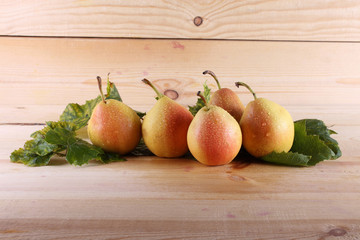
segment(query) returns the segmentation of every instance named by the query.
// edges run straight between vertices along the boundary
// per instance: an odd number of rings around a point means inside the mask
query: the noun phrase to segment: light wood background
[[[160,1],[162,0],[134,1],[129,0],[123,1],[76,0],[33,1],[15,0],[17,1],[1,1],[0,6],[0,31],[2,35],[30,36],[103,37],[146,38],[187,38],[222,39],[299,40],[359,41],[360,33],[360,2],[356,0],[320,0],[316,1],[310,0],[295,1],[281,0],[226,0],[220,1],[208,0]],[[198,16],[202,18],[202,24],[198,26],[194,25],[194,19]]]
[[[83,0],[76,1],[0,1],[0,233],[0,239],[265,239],[360,239],[360,25],[360,1],[287,1],[283,0],[265,1],[99,1]],[[97,95],[96,75],[105,77],[109,71],[125,103],[137,110],[148,111],[155,102],[154,92],[139,81],[144,77],[154,81],[162,91],[177,93],[177,101],[185,106],[195,104],[197,91],[202,89],[202,83],[207,80],[212,89],[217,89],[214,81],[201,73],[207,69],[213,70],[218,76],[223,86],[235,90],[245,105],[251,100],[251,95],[244,89],[236,89],[234,81],[244,81],[251,85],[258,95],[275,101],[287,108],[295,120],[305,118],[319,118],[338,133],[337,138],[344,156],[335,161],[325,161],[312,168],[295,168],[271,165],[249,159],[238,159],[229,165],[218,167],[206,167],[190,159],[164,159],[153,157],[130,158],[127,162],[100,165],[94,162],[84,167],[72,167],[62,159],[54,159],[49,166],[36,168],[10,163],[9,154],[20,146],[47,120],[56,120],[69,102],[83,103]],[[193,23],[196,16],[202,17],[203,22],[198,27]]]

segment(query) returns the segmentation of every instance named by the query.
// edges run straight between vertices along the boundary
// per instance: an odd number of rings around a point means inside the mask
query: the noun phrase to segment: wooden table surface
[[[181,5],[175,1],[153,1],[149,5],[136,1],[110,1],[106,4],[94,1],[55,1],[51,4],[26,1],[0,4],[0,39],[0,239],[239,239],[360,239],[360,46],[358,13],[360,9],[359,1],[301,1],[186,1]],[[234,81],[244,81],[251,85],[258,95],[272,100],[284,106],[296,120],[304,118],[319,118],[339,134],[334,135],[344,155],[336,161],[324,161],[313,167],[302,168],[271,165],[242,155],[226,166],[207,167],[190,158],[165,159],[152,156],[127,157],[127,161],[101,164],[94,161],[81,167],[70,166],[63,158],[53,158],[48,166],[32,167],[11,163],[9,157],[12,151],[22,146],[32,132],[42,128],[45,121],[57,120],[67,104],[73,101],[80,104],[97,96],[96,75],[106,78],[108,71],[126,104],[137,110],[148,111],[155,102],[153,90],[141,83],[143,76],[153,81],[161,91],[171,90],[179,103],[185,106],[196,103],[196,91],[201,90],[204,80],[214,90],[216,85],[210,77],[201,75],[207,68],[218,74],[223,87],[232,88],[246,105],[252,97],[245,89],[235,89]],[[193,22],[195,16],[202,16],[203,23],[197,27]],[[79,135],[86,137],[83,130]]]

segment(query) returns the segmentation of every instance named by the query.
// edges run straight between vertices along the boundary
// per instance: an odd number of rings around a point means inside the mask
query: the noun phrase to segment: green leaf
[[[193,106],[188,106],[189,108],[189,110],[194,117],[198,111],[203,107],[205,106],[205,105],[201,98],[198,98],[196,104]]]
[[[48,155],[48,154],[57,150],[59,146],[46,142],[43,137],[39,136],[34,139],[26,141],[24,145],[24,150],[31,152],[37,155],[42,156]]]
[[[293,145],[291,149],[292,152],[297,152],[302,154],[311,156],[311,160],[309,161],[308,165],[315,165],[319,162],[327,159],[331,159],[334,153],[325,143],[317,134],[316,136],[314,129],[309,131],[308,132],[307,125],[307,119],[298,121],[294,124],[295,130],[295,136]]]
[[[76,142],[76,134],[74,131],[70,131],[67,129],[58,127],[48,131],[45,136],[45,141],[52,144],[60,145],[65,146],[70,145]]]
[[[288,153],[283,152],[279,153],[273,152],[261,158],[265,161],[277,164],[287,165],[294,166],[308,166],[308,162],[310,161],[311,157],[311,156],[304,155],[299,153],[288,152]]]
[[[47,122],[44,128],[35,132],[31,134],[32,139],[25,142],[24,147],[17,150],[13,151],[10,157],[12,162],[20,162],[26,165],[31,166],[40,166],[47,165],[49,162],[51,157],[56,154],[66,149],[66,147],[50,142],[46,141],[45,136],[54,129],[58,129],[59,128],[64,129],[71,132],[74,127],[71,123],[61,122]]]
[[[74,165],[78,165],[80,166],[87,163],[92,160],[97,160],[106,163],[118,161],[126,161],[126,159],[125,159],[120,155],[116,153],[105,152],[99,147],[93,145],[81,139],[77,138],[75,142],[68,146],[68,150],[66,155],[66,159],[70,164]]]
[[[211,97],[211,89],[207,86],[206,81],[203,85],[204,89],[204,92],[203,93],[205,98],[207,102],[209,102]]]
[[[42,129],[35,132],[30,135],[31,137],[35,138],[39,137],[43,137],[44,138],[47,132],[52,129],[59,128],[64,128],[70,131],[74,131],[77,129],[75,125],[73,123],[69,122],[57,121],[59,122],[49,121],[47,123],[46,121],[46,126]]]
[[[197,100],[196,104],[193,106],[188,106],[190,111],[194,117],[198,111],[203,107],[205,106],[205,104],[201,98],[199,97]],[[206,82],[203,84],[204,90],[203,94],[207,102],[211,101],[210,100],[211,94],[211,89],[207,86]]]
[[[25,164],[25,165],[34,167],[37,166],[43,166],[48,164],[50,160],[50,159],[54,154],[55,153],[50,153],[46,155],[42,156],[38,155],[31,151],[21,148],[12,152],[10,158],[12,162],[21,163]]]
[[[97,98],[90,100],[86,101],[85,105],[80,105],[76,103],[71,103],[67,105],[64,111],[61,115],[60,117],[60,121],[72,122],[76,127],[77,130],[87,125],[88,122],[91,116],[93,110],[97,104],[101,101],[101,97],[99,95]]]
[[[100,155],[104,154],[103,150],[102,149],[87,142],[81,139],[77,138],[76,142],[75,142],[68,146],[67,150],[66,159],[69,163],[73,165],[77,165],[82,166],[80,165],[86,164],[91,160],[100,160]]]
[[[116,153],[104,152],[105,153],[100,156],[100,161],[104,163],[116,162],[121,161],[126,161],[126,159],[119,154]]]
[[[109,80],[109,76],[110,72],[108,75],[107,82],[107,94],[105,96],[106,99],[114,99],[119,101],[122,102],[122,100],[118,91],[114,83],[110,82]]]
[[[147,147],[143,139],[141,139],[139,143],[135,149],[131,152],[132,155],[137,156],[150,156],[154,155]]]
[[[332,154],[330,159],[333,160],[338,158],[341,157],[342,153],[338,145],[338,142],[329,135],[333,134],[337,134],[335,131],[328,129],[324,122],[320,120],[316,119],[305,119],[303,120],[299,120],[294,123],[296,124],[303,121],[304,121],[306,125],[306,130],[308,135],[318,135],[321,140],[332,150]]]
[[[143,117],[147,114],[145,112],[141,112],[134,110],[138,116],[142,119],[143,119]]]

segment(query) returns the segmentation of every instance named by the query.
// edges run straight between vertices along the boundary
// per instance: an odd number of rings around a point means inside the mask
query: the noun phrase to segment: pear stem
[[[110,76],[110,71],[107,75],[107,92],[106,97],[108,93],[109,95],[110,91],[110,86],[111,88],[110,82],[110,78],[109,80]]]
[[[252,94],[253,95],[255,100],[257,99],[255,92],[252,90],[250,86],[243,82],[235,82],[236,87],[240,88],[239,87],[239,86],[243,86],[247,88]]]
[[[204,75],[208,74],[212,76],[215,80],[217,84],[218,88],[218,89],[222,89],[221,88],[220,84],[214,72],[210,71],[211,70],[207,70],[203,72]]]
[[[100,92],[102,100],[106,105],[106,103],[105,99],[102,89],[102,80],[100,76],[97,76],[98,85]]]
[[[157,96],[159,99],[164,96],[164,95],[157,90],[157,88],[147,79],[145,78],[141,81],[148,85],[156,92]]]
[[[198,91],[197,93],[197,97],[198,95],[203,101],[206,107],[208,107],[208,104],[204,96],[201,92],[202,91]]]

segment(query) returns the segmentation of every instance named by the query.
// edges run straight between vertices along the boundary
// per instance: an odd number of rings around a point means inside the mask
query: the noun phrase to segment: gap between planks
[[[62,39],[100,39],[98,40],[106,39],[117,40],[115,39],[122,40],[160,40],[181,41],[185,41],[189,40],[198,41],[216,41],[239,42],[276,42],[293,43],[291,42],[298,43],[344,43],[344,44],[348,43],[352,44],[353,43],[360,43],[360,40],[357,41],[353,40],[289,40],[283,39],[285,40],[263,39],[236,39],[214,38],[168,38],[164,37],[160,38],[144,37],[106,37],[98,36],[94,37],[90,36],[47,36],[25,35],[0,35],[0,38],[42,38],[49,39],[47,38]]]

